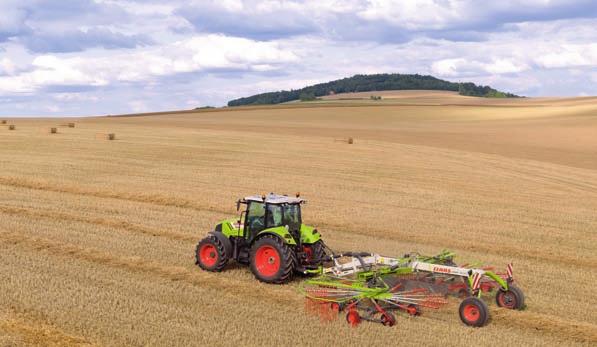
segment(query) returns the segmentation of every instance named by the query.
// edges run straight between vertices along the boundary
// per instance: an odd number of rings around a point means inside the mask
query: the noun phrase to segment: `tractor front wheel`
[[[523,292],[517,287],[513,285],[509,285],[509,289],[505,291],[503,290],[499,290],[496,295],[496,302],[498,306],[510,309],[514,309],[519,310],[523,308],[525,299]]]
[[[479,298],[475,297],[468,297],[461,302],[459,309],[459,314],[461,319],[463,323],[469,326],[477,327],[481,327],[487,324],[489,317],[489,311],[487,305],[484,301]]]
[[[289,282],[292,278],[296,261],[293,249],[279,238],[272,235],[265,235],[254,243],[251,249],[250,264],[251,270],[257,279],[263,282],[280,284]]]
[[[207,271],[217,272],[221,271],[226,265],[228,261],[228,255],[223,244],[213,235],[209,235],[198,243],[196,247],[195,256],[196,264],[203,269]]]

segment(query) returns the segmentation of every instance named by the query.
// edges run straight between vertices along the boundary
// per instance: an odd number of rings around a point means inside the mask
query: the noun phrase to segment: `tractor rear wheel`
[[[323,242],[320,240],[312,244],[303,244],[303,251],[306,255],[305,262],[308,264],[317,264],[321,263],[321,261],[325,256],[325,251]]]
[[[489,311],[487,305],[484,301],[479,298],[475,297],[468,297],[461,302],[459,309],[459,315],[463,323],[469,326],[477,327],[481,327],[487,324],[489,317]]]
[[[519,288],[513,285],[509,285],[509,289],[505,291],[500,289],[496,294],[496,302],[498,306],[510,309],[514,309],[519,310],[523,308],[525,299],[524,294]]]
[[[197,265],[206,271],[219,272],[226,266],[229,257],[223,244],[213,235],[209,235],[198,243],[196,247],[195,258]]]
[[[278,237],[271,235],[265,235],[254,243],[251,249],[250,260],[250,264],[251,270],[257,279],[263,282],[280,284],[289,282],[293,276],[296,259],[294,250],[290,246],[286,244]]]

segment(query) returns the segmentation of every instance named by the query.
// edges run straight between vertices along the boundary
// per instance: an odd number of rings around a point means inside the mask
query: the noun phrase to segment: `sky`
[[[0,116],[102,115],[185,109],[209,105],[222,106],[232,99],[257,93],[295,88],[359,74],[384,73],[419,73],[453,81],[469,81],[526,96],[574,96],[597,95],[597,2],[593,0],[528,0],[524,1],[440,0],[316,0],[312,1],[196,0],[0,0]]]

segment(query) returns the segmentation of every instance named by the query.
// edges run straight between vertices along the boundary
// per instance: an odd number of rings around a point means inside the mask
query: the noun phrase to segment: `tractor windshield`
[[[300,204],[284,204],[284,209],[283,224],[288,225],[290,229],[294,230],[300,228],[301,222],[301,215]]]
[[[289,229],[293,230],[297,230],[300,228],[301,220],[300,208],[300,204],[268,204],[267,209],[267,228],[282,226],[288,225]]]

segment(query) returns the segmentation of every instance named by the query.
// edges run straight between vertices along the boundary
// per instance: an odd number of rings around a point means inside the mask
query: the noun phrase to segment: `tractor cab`
[[[302,223],[301,218],[301,204],[306,202],[299,197],[290,197],[281,195],[270,194],[266,196],[250,196],[238,201],[238,209],[240,209],[240,204],[247,204],[246,210],[241,213],[240,221],[243,221],[243,212],[244,214],[243,235],[248,240],[252,240],[260,234],[263,230],[280,227],[285,228],[291,235],[295,242],[300,242],[300,231]]]

